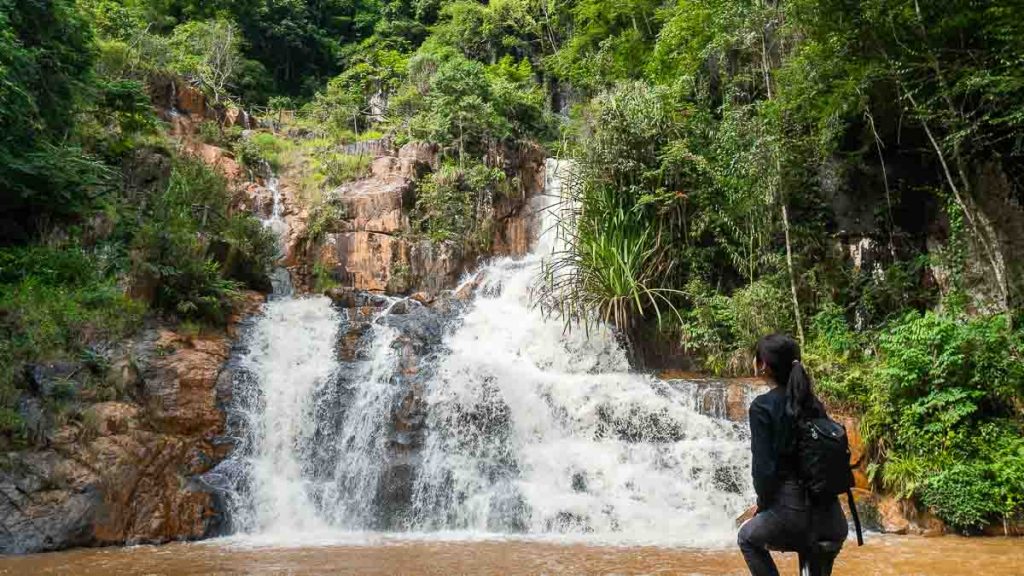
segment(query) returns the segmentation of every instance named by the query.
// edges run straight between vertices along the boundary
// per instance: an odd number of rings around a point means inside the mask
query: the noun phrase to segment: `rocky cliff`
[[[221,436],[224,430],[223,403],[230,390],[220,377],[229,354],[235,324],[258,309],[264,297],[250,292],[240,303],[227,331],[193,334],[156,324],[118,347],[108,368],[100,375],[122,392],[123,400],[96,402],[75,393],[91,370],[80,362],[28,366],[26,376],[29,385],[21,400],[35,447],[5,454],[0,469],[0,553],[18,553],[110,544],[162,542],[206,537],[218,526],[221,514],[214,494],[196,479],[225,456],[231,445]],[[78,408],[44,412],[41,406],[59,402]]]
[[[497,198],[487,215],[494,223],[488,250],[484,253],[458,241],[436,242],[416,235],[410,221],[410,213],[415,206],[418,180],[439,166],[438,148],[430,143],[412,142],[394,150],[386,143],[363,148],[374,156],[369,176],[345,184],[328,193],[340,207],[343,217],[318,238],[311,238],[306,225],[310,213],[295,202],[294,187],[289,183],[297,175],[283,174],[282,182],[290,231],[286,264],[298,286],[312,289],[314,268],[320,270],[341,286],[378,293],[401,294],[423,291],[433,294],[454,286],[462,275],[484,256],[526,254],[537,225],[534,200],[543,192],[545,153],[537,146],[502,147],[494,152],[493,164],[502,167],[509,177],[520,183],[517,196]]]

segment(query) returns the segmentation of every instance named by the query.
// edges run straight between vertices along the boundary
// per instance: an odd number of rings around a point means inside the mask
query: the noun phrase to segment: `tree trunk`
[[[785,241],[787,267],[789,275],[794,317],[799,341],[802,347],[805,342],[797,290],[797,281],[793,261],[790,234],[790,227],[787,208],[784,197],[780,197],[781,210]]]

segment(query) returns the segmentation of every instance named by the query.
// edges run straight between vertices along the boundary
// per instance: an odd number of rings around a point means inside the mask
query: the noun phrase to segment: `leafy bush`
[[[157,308],[184,318],[202,319],[217,323],[222,323],[244,283],[255,288],[265,288],[267,274],[277,254],[276,239],[251,214],[229,214],[229,195],[224,178],[197,159],[181,157],[175,160],[169,184],[154,206],[150,221],[134,237],[133,276],[137,290],[151,298]]]
[[[784,304],[788,296],[778,283],[767,280],[755,281],[727,296],[713,289],[705,282],[693,278],[682,292],[688,304],[681,312],[682,324],[681,329],[683,345],[689,352],[699,355],[703,360],[703,368],[717,374],[745,374],[749,369],[751,354],[758,337],[774,332],[788,332],[792,330],[792,315]]]
[[[370,172],[372,160],[368,155],[353,155],[321,149],[315,156],[314,168],[323,177],[323,186],[334,187],[367,176]]]
[[[257,132],[246,138],[239,138],[234,145],[234,153],[237,161],[251,169],[260,169],[264,163],[274,170],[280,170],[283,165],[282,156],[288,147],[288,142],[268,132]]]
[[[242,137],[242,128],[238,125],[227,127],[222,126],[219,122],[211,120],[207,120],[201,122],[198,126],[198,133],[201,140],[205,143],[232,150]]]
[[[999,501],[997,487],[983,468],[964,464],[957,464],[928,479],[921,492],[921,501],[953,527],[968,533],[979,531],[990,520],[1003,511]]]
[[[904,497],[917,497],[951,526],[969,533],[1002,516],[1019,514],[1024,504],[1024,443],[1018,407],[1024,381],[1024,336],[1010,328],[1005,315],[965,318],[933,313],[911,313],[885,327],[876,335],[853,335],[839,310],[831,306],[813,319],[807,359],[814,371],[819,389],[828,400],[864,412],[863,431],[878,458],[873,470],[885,487]]]
[[[811,319],[808,342],[804,350],[804,360],[813,368],[817,392],[834,408],[847,408],[859,413],[870,403],[870,392],[877,372],[874,365],[866,361],[862,356],[865,345],[861,340],[869,340],[871,335],[859,335],[851,330],[842,309],[829,302]]]
[[[336,202],[333,198],[328,197],[322,199],[311,208],[309,217],[307,223],[307,236],[309,240],[315,243],[321,241],[327,233],[334,231],[337,226],[346,217],[346,212],[343,206]]]
[[[220,264],[207,256],[207,246],[189,230],[167,230],[158,225],[152,225],[143,229],[138,236],[135,274],[142,282],[154,285],[153,303],[156,307],[180,317],[201,319],[217,323],[224,321],[238,295],[241,283],[222,276]]]
[[[491,215],[488,211],[495,196],[503,192],[506,179],[503,171],[487,167],[481,163],[472,163],[467,168],[451,163],[446,163],[435,172],[429,174],[421,180],[417,201],[415,218],[419,227],[434,241],[462,239],[478,248],[487,246],[489,241],[484,225]]]
[[[11,406],[16,398],[14,387],[21,364],[30,361],[79,358],[91,345],[124,337],[139,327],[144,305],[126,296],[96,256],[74,246],[61,248],[35,247],[0,249],[0,406]]]

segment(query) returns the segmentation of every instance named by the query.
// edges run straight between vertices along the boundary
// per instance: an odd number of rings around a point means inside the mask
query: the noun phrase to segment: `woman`
[[[752,576],[772,576],[780,574],[768,550],[795,551],[801,553],[801,565],[808,565],[812,575],[829,573],[834,559],[846,538],[848,525],[836,498],[823,502],[811,502],[798,477],[798,464],[796,458],[796,424],[800,419],[819,417],[825,414],[824,406],[813,394],[811,382],[801,362],[799,345],[788,335],[774,334],[760,338],[756,348],[754,372],[768,375],[772,389],[754,399],[749,409],[752,453],[752,471],[757,500],[757,513],[741,527],[738,536],[738,543]]]

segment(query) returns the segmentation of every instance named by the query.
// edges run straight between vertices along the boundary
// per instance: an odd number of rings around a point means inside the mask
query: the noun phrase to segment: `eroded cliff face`
[[[437,146],[416,141],[393,150],[383,145],[366,148],[376,154],[369,176],[346,184],[330,192],[343,209],[344,217],[318,240],[311,239],[306,229],[309,214],[295,204],[288,173],[284,175],[282,186],[289,208],[286,215],[290,230],[286,263],[298,285],[308,290],[312,288],[314,267],[319,268],[341,286],[378,293],[401,294],[423,291],[433,294],[455,286],[462,275],[481,257],[495,255],[521,255],[527,252],[537,224],[531,201],[543,192],[545,154],[539,147],[527,146],[496,151],[491,162],[521,183],[518,196],[498,198],[483,217],[492,219],[494,223],[489,250],[482,252],[458,241],[436,242],[416,236],[411,226],[410,213],[416,204],[417,179],[437,168],[439,162]]]
[[[34,384],[22,399],[23,405],[36,406],[37,419],[31,422],[36,447],[6,454],[0,472],[0,554],[56,550],[70,547],[133,543],[151,543],[202,538],[217,529],[221,513],[214,494],[197,478],[222,459],[232,447],[224,438],[223,401],[230,390],[220,377],[229,355],[234,327],[241,319],[257,311],[264,297],[249,292],[238,306],[228,331],[190,335],[166,326],[152,326],[133,339],[121,344],[104,376],[123,392],[124,400],[92,403],[73,418],[47,417],[37,406],[53,401],[61,386],[78,386],[82,366],[46,365],[29,367]]]

